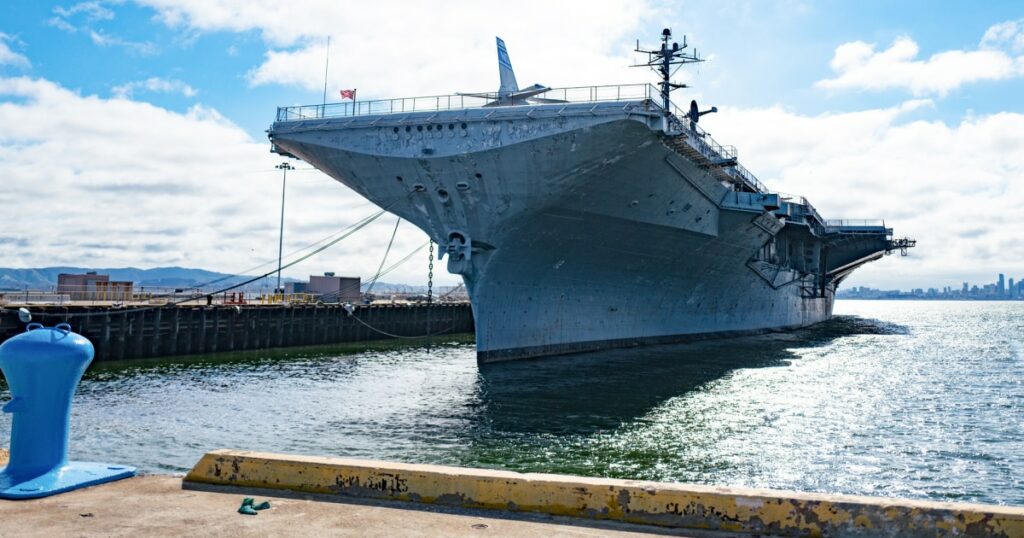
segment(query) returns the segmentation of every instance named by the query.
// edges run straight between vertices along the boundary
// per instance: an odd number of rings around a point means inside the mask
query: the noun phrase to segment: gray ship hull
[[[609,106],[515,106],[500,111],[466,110],[392,116],[277,122],[270,133],[277,150],[299,157],[425,231],[448,257],[448,270],[463,276],[473,306],[480,363],[624,346],[802,327],[830,318],[836,284],[854,268],[889,251],[886,232],[831,234],[811,217],[817,215],[809,205],[788,202],[774,194],[738,190],[700,160],[676,149],[666,135],[664,116],[650,110],[650,102],[616,103]]]

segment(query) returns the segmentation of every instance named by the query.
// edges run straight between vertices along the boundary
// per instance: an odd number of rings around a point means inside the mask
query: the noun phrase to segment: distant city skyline
[[[837,298],[844,299],[894,299],[911,298],[934,299],[967,300],[1024,300],[1024,279],[1006,278],[1005,273],[999,273],[996,282],[979,285],[964,281],[960,287],[946,286],[942,288],[914,288],[908,291],[896,290],[884,290],[861,286],[857,286],[845,289],[841,288],[837,293]]]

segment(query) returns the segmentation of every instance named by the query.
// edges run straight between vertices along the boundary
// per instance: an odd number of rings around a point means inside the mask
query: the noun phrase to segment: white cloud
[[[992,280],[996,271],[1024,277],[1024,242],[1020,226],[1024,217],[1024,113],[1008,112],[965,118],[953,125],[939,121],[907,120],[908,113],[931,104],[920,99],[891,108],[809,116],[780,108],[727,110],[707,121],[716,138],[740,148],[740,161],[773,189],[806,196],[826,218],[884,218],[900,237],[906,235],[920,240],[909,258],[873,263],[853,274],[850,284],[915,287],[927,282],[950,286],[969,276],[974,282]]]
[[[66,8],[59,6],[54,8],[54,13],[61,17],[68,18],[81,14],[89,21],[112,20],[115,15],[111,10],[103,6],[101,2],[95,1],[86,1],[75,4],[70,7]]]
[[[31,242],[14,257],[22,265],[73,263],[96,265],[188,265],[230,271],[275,257],[280,180],[264,140],[252,138],[211,109],[197,105],[184,115],[130,100],[130,91],[163,91],[164,85],[126,87],[121,100],[82,96],[44,80],[0,79],[0,124],[15,127],[0,131],[0,182],[0,205],[21,209],[4,235]],[[915,120],[933,101],[921,98],[886,108],[809,116],[781,108],[728,110],[705,120],[717,138],[741,148],[741,161],[773,188],[809,197],[827,218],[884,218],[898,232],[920,240],[910,258],[874,263],[854,274],[850,284],[919,286],[924,282],[955,284],[961,278],[990,279],[989,271],[1024,276],[1024,241],[1018,231],[1024,219],[1024,115],[1018,111],[966,117],[955,123]],[[270,47],[263,61],[249,73],[251,84],[286,84],[319,91],[323,85],[324,36],[332,35],[330,91],[356,86],[362,98],[494,89],[496,81],[493,34],[506,38],[521,85],[537,82],[558,85],[646,80],[649,74],[624,68],[633,58],[616,56],[632,44],[642,10],[625,3],[598,10],[555,2],[537,18],[537,5],[517,2],[516,9],[496,14],[494,5],[472,4],[358,6],[324,1],[286,4],[266,1],[139,0],[155,7],[162,20],[192,32],[258,32]],[[942,95],[972,81],[1016,77],[1024,63],[1016,51],[1021,25],[1015,22],[991,26],[977,50],[946,51],[921,60],[916,43],[904,37],[882,52],[863,42],[839,46],[831,63],[838,76],[819,85],[867,89],[902,88],[922,96]],[[290,173],[285,251],[296,249],[372,212],[370,203],[314,170]],[[390,216],[292,272],[295,276],[327,270],[363,275],[374,272],[394,220]],[[411,226],[403,226],[391,258],[395,259],[426,239]],[[394,274],[394,281],[423,282],[423,263],[411,263]]]
[[[69,19],[76,18],[82,18],[88,23],[115,19],[115,15],[113,11],[104,6],[101,2],[95,1],[88,1],[78,3],[66,8],[59,5],[53,9],[54,16],[47,20],[47,24],[68,33],[76,33],[81,29],[69,22]]]
[[[627,67],[632,63],[631,46],[643,19],[661,13],[644,2],[617,0],[602,3],[598,10],[589,2],[545,2],[525,0],[506,10],[487,2],[386,2],[351,4],[324,0],[286,2],[226,0],[204,1],[138,0],[156,9],[162,20],[171,25],[201,31],[259,32],[270,48],[261,64],[248,73],[252,85],[283,84],[315,91],[323,88],[326,39],[331,36],[329,94],[335,95],[338,89],[356,87],[367,98],[440,94],[458,91],[490,91],[498,85],[494,35],[505,38],[521,85],[537,82],[552,86],[612,83],[647,80],[649,74]],[[570,20],[573,28],[565,31]]]
[[[141,102],[79,95],[45,80],[0,77],[0,153],[0,206],[19,209],[5,224],[4,236],[19,238],[28,244],[7,245],[6,264],[26,266],[73,264],[100,266],[133,265],[182,265],[234,272],[276,257],[280,174],[272,167],[281,159],[268,153],[266,141],[254,139],[212,109],[197,105],[182,115]],[[779,108],[728,110],[706,120],[718,140],[741,147],[741,160],[773,189],[807,196],[827,218],[884,218],[899,234],[918,238],[920,244],[907,259],[887,259],[857,271],[849,283],[881,286],[959,283],[960,278],[990,279],[989,271],[1024,276],[1024,240],[1019,236],[1024,207],[1024,114],[1007,112],[966,118],[952,125],[939,121],[909,121],[907,115],[931,104],[920,99],[889,108],[809,116]],[[289,174],[285,250],[293,251],[371,213],[375,208],[353,192],[315,171],[301,170]],[[374,273],[394,221],[390,215],[287,274],[298,276],[329,270],[364,276]],[[425,252],[388,278],[392,281],[418,283],[424,280]],[[391,257],[396,260],[426,239],[420,231],[403,225]],[[437,270],[441,283],[454,282],[456,278]]]
[[[47,24],[65,32],[70,33],[76,33],[79,29],[62,18],[56,16],[47,20]]]
[[[7,34],[0,32],[0,66],[5,65],[9,65],[21,68],[25,68],[31,65],[27,57],[14,51],[9,47],[8,43],[15,41],[13,37]]]
[[[1007,21],[991,26],[984,35],[981,41],[981,48],[998,49],[1005,48],[1017,53],[1024,53],[1024,19],[1017,19],[1019,20]]]
[[[968,83],[987,80],[1000,80],[1024,76],[1024,57],[1012,55],[1024,50],[1024,35],[1020,21],[1009,21],[992,26],[986,31],[978,50],[951,50],[937,53],[926,59],[918,59],[919,45],[908,37],[899,37],[886,50],[876,51],[876,45],[858,41],[845,43],[836,48],[830,64],[837,77],[816,82],[817,87],[832,89],[855,89],[872,90],[901,89],[908,90],[915,95],[944,95]]]
[[[147,79],[139,81],[134,81],[113,87],[111,92],[116,96],[122,98],[131,98],[137,91],[145,91],[157,93],[179,93],[185,97],[193,97],[199,92],[183,81],[172,79],[165,79],[157,77],[152,77]]]
[[[158,53],[158,48],[154,43],[147,41],[142,42],[126,40],[117,36],[98,30],[89,30],[89,37],[95,45],[102,47],[110,47],[114,46],[124,48],[130,52],[146,56]]]
[[[181,114],[140,102],[80,95],[45,79],[0,78],[0,179],[0,205],[15,211],[4,223],[4,237],[19,239],[3,246],[5,266],[83,265],[88,266],[151,266],[178,265],[233,272],[276,258],[281,175],[272,167],[282,159],[269,153],[266,140],[257,140],[210,108],[198,105]],[[376,208],[345,187],[315,171],[297,170],[289,174],[285,234],[285,253],[296,250],[374,212]],[[384,217],[355,235],[285,274],[299,276],[328,271],[365,276],[374,273],[395,220]],[[426,240],[424,235],[407,224],[398,236],[391,258],[396,259]],[[393,280],[417,283],[425,281],[426,254],[395,272]],[[438,270],[441,283],[456,281]]]

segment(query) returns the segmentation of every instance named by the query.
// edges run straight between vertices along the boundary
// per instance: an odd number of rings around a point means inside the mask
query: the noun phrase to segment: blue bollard
[[[134,476],[136,470],[131,467],[90,462],[68,462],[70,410],[73,395],[82,376],[94,357],[94,347],[88,339],[72,331],[68,323],[47,328],[38,323],[30,323],[26,332],[15,336],[0,344],[0,367],[6,379],[13,398],[1,410],[13,414],[9,464],[0,470],[0,498],[23,499],[43,497],[88,486]]]

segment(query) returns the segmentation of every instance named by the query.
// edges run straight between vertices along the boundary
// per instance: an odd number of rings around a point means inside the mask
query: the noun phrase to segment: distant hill
[[[62,273],[81,274],[91,271],[109,275],[111,280],[120,281],[133,281],[137,289],[142,287],[165,288],[189,288],[202,287],[206,289],[226,287],[252,278],[252,276],[237,276],[201,269],[177,267],[161,267],[149,269],[143,269],[131,267],[121,268],[92,268],[59,266],[40,268],[0,268],[0,290],[49,290],[57,285],[58,275]],[[414,286],[377,282],[372,291],[382,293],[399,291],[412,292],[426,291],[425,286]],[[240,289],[247,291],[255,291],[273,286],[276,279],[268,278],[254,282]],[[293,278],[283,278],[283,282],[298,282]]]
[[[57,286],[58,274],[65,273],[80,274],[90,271],[109,275],[111,280],[134,282],[136,287],[180,288],[209,287],[205,285],[216,280],[212,287],[224,287],[247,280],[253,277],[237,276],[200,269],[176,267],[164,267],[145,269],[131,267],[123,268],[91,268],[62,266],[39,268],[0,268],[0,289],[15,290],[25,289],[44,290]],[[266,285],[261,279],[246,287],[256,289]],[[285,278],[288,282],[296,280]]]

